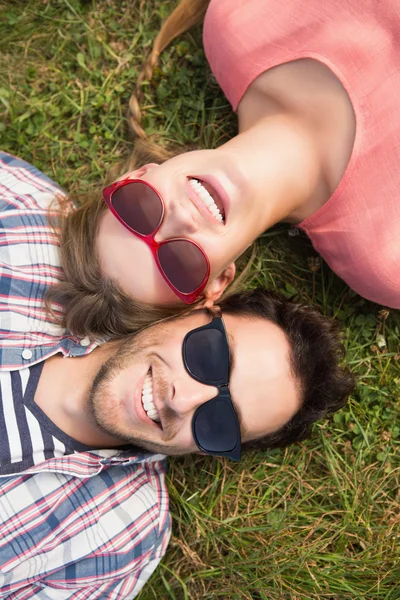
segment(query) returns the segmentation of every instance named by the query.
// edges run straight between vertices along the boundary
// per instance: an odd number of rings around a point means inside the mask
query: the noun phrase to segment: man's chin
[[[170,456],[180,456],[191,452],[180,447],[175,447],[168,444],[156,443],[137,436],[129,436],[118,430],[111,424],[102,420],[97,417],[96,422],[97,426],[105,433],[117,440],[122,445],[130,445],[150,453],[159,454],[164,454]]]
[[[137,435],[131,435],[115,425],[121,418],[117,407],[113,408],[112,396],[106,384],[100,377],[89,398],[89,406],[92,417],[97,427],[104,433],[114,438],[116,442],[122,445],[131,445],[151,453],[173,456],[179,456],[188,454],[194,452],[192,450],[168,443],[157,442]],[[174,438],[176,432],[170,430],[169,435]]]

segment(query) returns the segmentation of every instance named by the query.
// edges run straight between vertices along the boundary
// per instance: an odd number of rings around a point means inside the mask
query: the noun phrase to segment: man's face
[[[156,325],[126,340],[116,353],[105,363],[94,381],[89,400],[92,413],[97,424],[100,428],[122,442],[132,443],[150,451],[173,455],[180,455],[198,451],[192,435],[191,424],[194,413],[199,406],[218,395],[218,388],[199,383],[188,374],[183,363],[182,354],[182,345],[185,335],[191,330],[211,322],[211,317],[206,311],[198,310],[183,318]],[[280,328],[265,319],[234,316],[223,314],[232,360],[230,379],[230,389],[232,400],[241,422],[242,442],[253,440],[280,429],[299,410],[299,392],[290,370],[288,341]]]

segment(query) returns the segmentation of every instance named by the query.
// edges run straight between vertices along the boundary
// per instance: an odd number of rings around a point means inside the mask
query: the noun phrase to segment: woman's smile
[[[188,179],[186,182],[187,193],[189,198],[200,213],[206,220],[214,224],[216,223],[223,224],[223,218],[212,197],[197,179]]]
[[[189,197],[201,211],[209,220],[210,214],[213,220],[220,224],[225,225],[225,211],[222,203],[216,192],[210,184],[208,184],[204,181],[197,178],[187,178],[187,188]],[[206,212],[204,212],[204,207],[206,208]]]

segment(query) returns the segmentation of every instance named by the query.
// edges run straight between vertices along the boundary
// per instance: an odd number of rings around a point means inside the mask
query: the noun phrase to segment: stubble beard
[[[133,445],[151,452],[174,455],[186,454],[187,450],[158,442],[154,442],[132,432],[124,431],[120,424],[119,404],[115,402],[115,397],[112,391],[114,378],[135,360],[140,360],[141,356],[148,355],[148,350],[154,345],[152,341],[155,336],[150,335],[145,345],[140,344],[135,338],[130,338],[123,342],[114,355],[103,364],[94,380],[88,396],[88,407],[92,418],[100,430],[116,439],[123,444]],[[171,425],[172,411],[165,406],[163,414],[163,421],[166,441],[173,438],[177,430]],[[166,389],[166,384],[159,381],[159,389]]]

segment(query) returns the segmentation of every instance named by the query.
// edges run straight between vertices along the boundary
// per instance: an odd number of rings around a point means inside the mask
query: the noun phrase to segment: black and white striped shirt
[[[44,361],[32,367],[10,372],[0,372],[0,475],[9,474],[15,474],[49,459],[78,452],[84,452],[92,448],[73,439],[58,428],[34,402],[34,398],[44,363]]]

